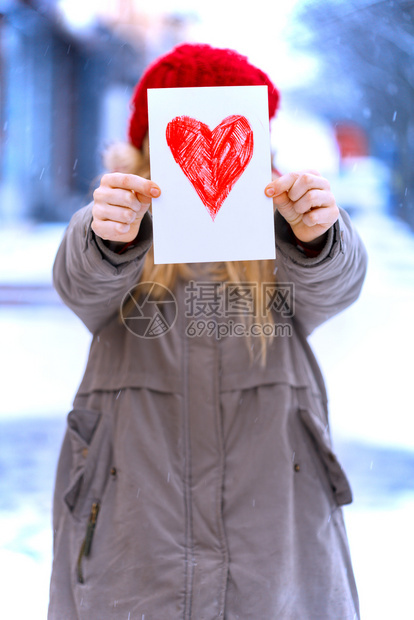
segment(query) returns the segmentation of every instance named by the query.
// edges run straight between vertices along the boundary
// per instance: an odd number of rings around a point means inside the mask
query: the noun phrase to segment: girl
[[[324,381],[306,339],[313,329],[357,300],[365,276],[365,251],[345,212],[340,212],[326,180],[314,172],[285,174],[263,188],[275,205],[276,261],[153,266],[150,204],[162,192],[162,179],[149,180],[146,97],[147,87],[268,85],[270,118],[277,112],[279,93],[266,75],[235,52],[185,43],[151,65],[135,90],[129,129],[129,145],[109,150],[106,159],[111,172],[103,176],[92,203],[74,214],[55,260],[54,283],[64,302],[80,317],[93,334],[88,364],[71,412],[57,471],[54,510],[54,557],[48,620],[174,620],[254,620],[352,620],[360,615],[341,508],[352,500],[348,482],[331,448]]]

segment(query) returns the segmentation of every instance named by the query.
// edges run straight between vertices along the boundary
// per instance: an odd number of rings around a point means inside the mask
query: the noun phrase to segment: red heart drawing
[[[213,222],[222,205],[236,182],[243,173],[251,159],[253,152],[253,132],[248,121],[244,116],[234,115],[226,118],[213,130],[199,120],[186,116],[178,116],[168,123],[166,131],[166,139],[175,160],[191,183],[209,212]]]

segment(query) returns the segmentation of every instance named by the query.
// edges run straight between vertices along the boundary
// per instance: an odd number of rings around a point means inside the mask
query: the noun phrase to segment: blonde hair
[[[209,275],[219,281],[235,284],[247,283],[252,284],[257,282],[257,308],[266,308],[265,312],[260,312],[254,319],[263,325],[267,323],[274,324],[271,310],[267,308],[260,284],[264,282],[269,283],[275,282],[275,265],[273,260],[259,260],[257,261],[235,261],[219,263],[210,263],[208,271]],[[150,179],[148,136],[145,137],[141,151],[128,143],[120,142],[110,145],[103,154],[103,162],[106,169],[112,172],[116,171],[138,175]],[[188,281],[194,277],[194,272],[188,264],[155,264],[152,246],[146,256],[140,279],[141,282],[155,282],[173,290],[178,279]],[[255,348],[250,335],[246,337],[247,344],[251,358],[259,356],[263,365],[265,364],[267,347],[271,336],[266,336],[261,329],[259,340],[260,348],[256,355],[252,354]],[[248,316],[247,322],[251,324],[254,318]],[[159,292],[163,287],[158,287]]]

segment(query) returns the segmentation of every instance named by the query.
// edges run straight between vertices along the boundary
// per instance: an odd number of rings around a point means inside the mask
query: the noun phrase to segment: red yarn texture
[[[279,91],[264,72],[248,62],[247,58],[230,49],[224,49],[214,48],[206,44],[183,44],[175,47],[172,51],[158,59],[148,67],[135,89],[131,102],[131,114],[129,124],[128,136],[131,143],[139,149],[148,130],[147,88],[154,88],[235,86],[268,85],[269,111],[269,119],[274,116],[278,108],[280,96]]]

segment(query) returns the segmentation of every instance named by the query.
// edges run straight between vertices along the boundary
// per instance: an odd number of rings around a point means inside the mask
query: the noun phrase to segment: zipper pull
[[[78,582],[83,584],[84,582],[82,566],[82,558],[90,555],[93,537],[100,506],[100,502],[94,502],[92,505],[91,511],[88,522],[87,527],[85,539],[83,540],[78,558],[77,565],[77,572]]]
[[[99,513],[100,505],[97,501],[92,504],[92,507],[88,523],[85,539],[85,544],[83,554],[87,558],[90,554],[93,536],[95,530],[98,513]]]

